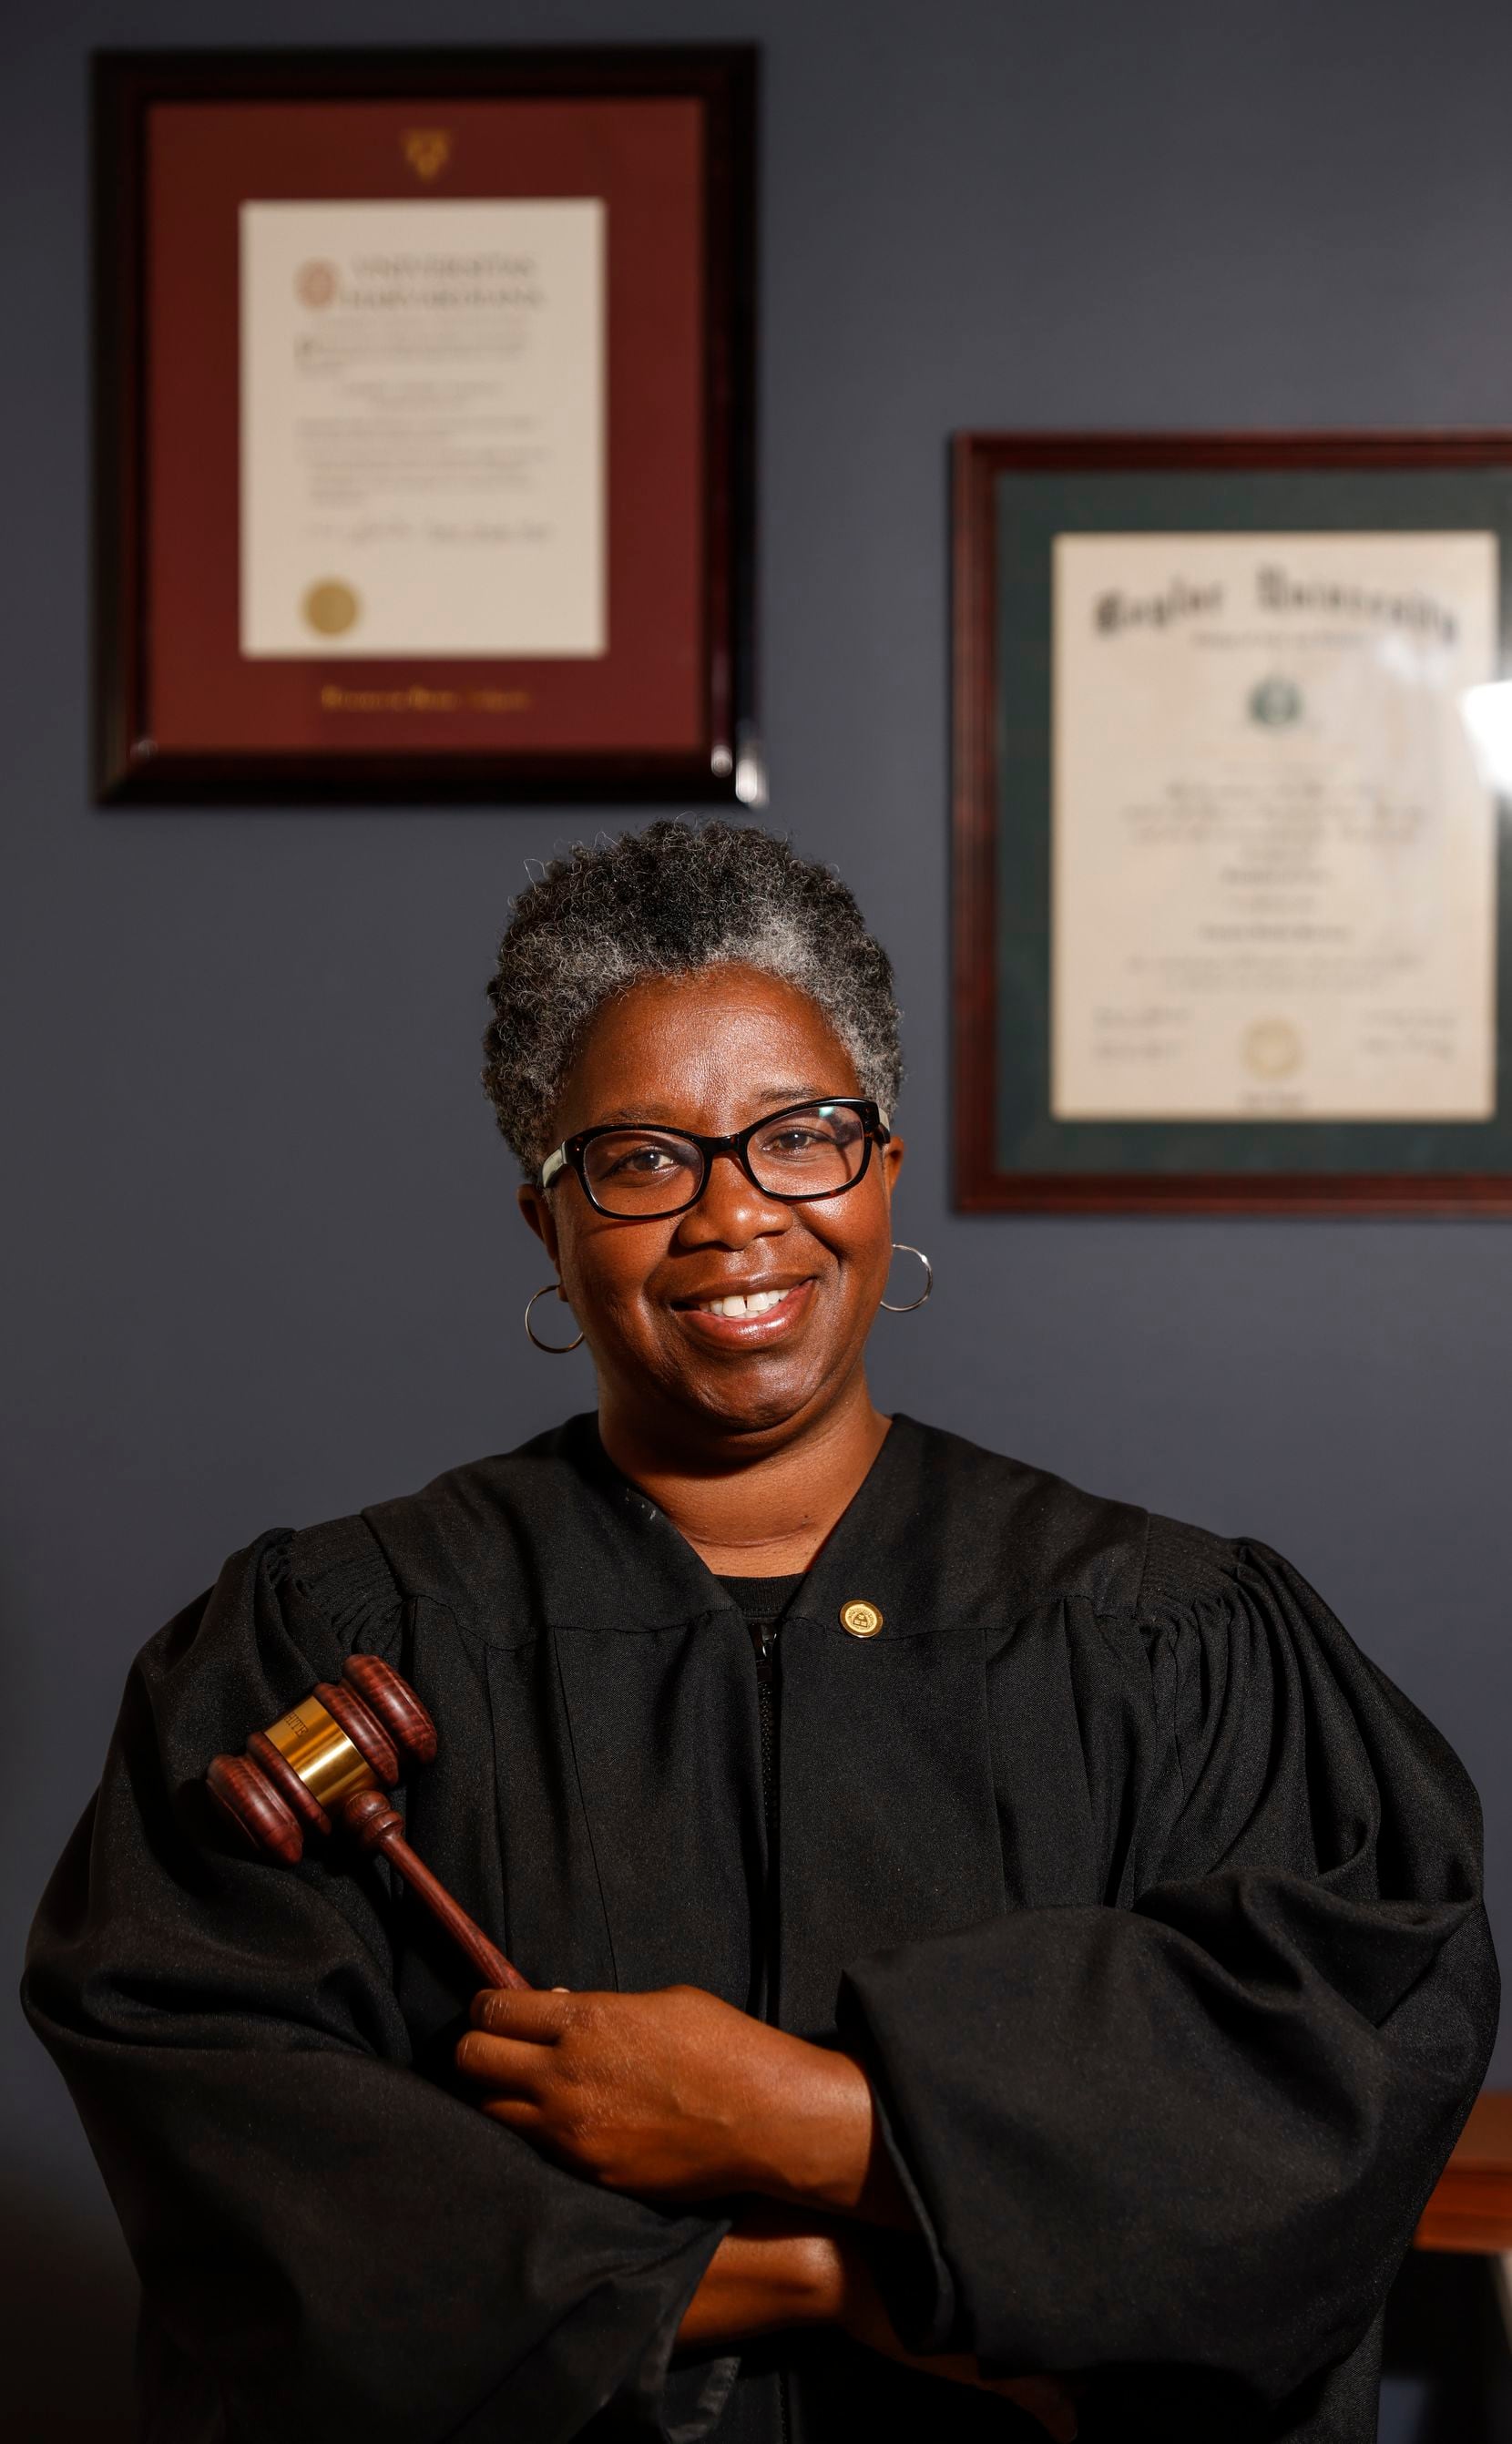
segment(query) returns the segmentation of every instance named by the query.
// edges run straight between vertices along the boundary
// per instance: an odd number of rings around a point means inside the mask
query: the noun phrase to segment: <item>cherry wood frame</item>
[[[1484,2091],[1473,2107],[1465,2130],[1416,2229],[1415,2245],[1419,2250],[1498,2255],[1512,2250],[1512,2091]]]
[[[756,182],[757,47],[747,45],[100,52],[93,63],[95,408],[94,418],[94,777],[98,802],[285,804],[319,801],[760,801],[759,747],[754,728]],[[156,752],[151,738],[145,543],[152,508],[145,480],[146,330],[145,194],[148,110],[156,102],[499,99],[696,98],[706,106],[710,135],[702,238],[705,267],[703,689],[706,742],[694,752],[270,749]]]
[[[1512,431],[1354,432],[1291,434],[963,433],[954,437],[952,464],[952,691],[954,1204],[965,1212],[1220,1213],[1349,1215],[1512,1215],[1512,1173],[1016,1173],[997,1164],[997,980],[996,865],[1000,815],[996,747],[995,477],[1004,472],[1160,470],[1331,470],[1512,467]]]

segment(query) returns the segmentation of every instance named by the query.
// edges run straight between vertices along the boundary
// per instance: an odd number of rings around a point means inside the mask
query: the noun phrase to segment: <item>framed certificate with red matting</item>
[[[755,57],[743,47],[103,54],[96,60],[97,303],[97,787],[104,802],[760,798],[752,698]]]

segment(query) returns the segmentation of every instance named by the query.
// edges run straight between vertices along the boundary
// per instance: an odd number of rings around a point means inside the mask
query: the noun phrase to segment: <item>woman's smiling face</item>
[[[891,1252],[890,1197],[903,1148],[897,1140],[874,1151],[864,1176],[847,1192],[793,1206],[763,1194],[733,1159],[716,1158],[700,1202],[684,1213],[647,1221],[611,1218],[596,1211],[569,1168],[547,1190],[522,1188],[521,1205],[552,1253],[609,1398],[631,1416],[701,1418],[724,1434],[764,1434],[815,1421],[854,1379],[886,1281]],[[853,1063],[821,1009],[797,989],[754,969],[727,965],[638,984],[600,1010],[582,1042],[555,1115],[558,1140],[602,1122],[637,1121],[725,1137],[788,1104],[861,1092]],[[759,1296],[762,1312],[732,1316],[713,1309],[728,1298]]]

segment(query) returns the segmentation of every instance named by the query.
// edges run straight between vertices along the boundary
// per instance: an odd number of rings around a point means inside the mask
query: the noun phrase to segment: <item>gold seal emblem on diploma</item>
[[[325,307],[334,302],[339,292],[340,277],[338,267],[327,261],[316,259],[304,262],[296,272],[294,285],[296,296],[305,306],[317,309]]]
[[[354,626],[360,616],[360,604],[355,589],[341,579],[324,579],[311,585],[304,593],[301,608],[307,625],[320,636],[341,636]]]
[[[1289,1021],[1280,1016],[1257,1020],[1245,1032],[1242,1056],[1248,1070],[1261,1080],[1275,1081],[1290,1076],[1300,1065],[1303,1055],[1302,1040],[1297,1028]]]

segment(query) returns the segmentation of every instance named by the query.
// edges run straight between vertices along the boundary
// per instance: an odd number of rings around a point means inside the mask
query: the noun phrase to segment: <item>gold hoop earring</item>
[[[554,1344],[545,1342],[537,1336],[531,1324],[531,1310],[540,1298],[553,1292],[565,1303],[566,1294],[560,1282],[554,1281],[535,1292],[527,1303],[525,1312],[525,1324],[527,1336],[533,1345],[546,1354],[568,1354],[581,1344],[585,1336],[581,1328],[575,1340],[567,1344]]]
[[[893,1244],[894,1252],[907,1252],[917,1257],[924,1268],[924,1287],[919,1296],[913,1301],[905,1304],[889,1303],[884,1299],[879,1303],[886,1311],[899,1314],[913,1311],[928,1302],[932,1290],[932,1268],[929,1259],[922,1250],[907,1243]]]

